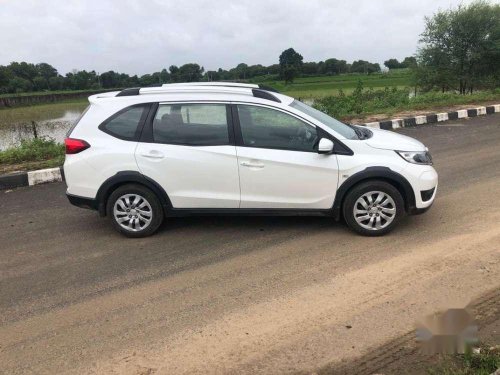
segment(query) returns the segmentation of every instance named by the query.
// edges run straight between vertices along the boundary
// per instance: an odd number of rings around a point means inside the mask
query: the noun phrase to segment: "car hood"
[[[425,145],[418,141],[410,137],[404,135],[398,134],[392,131],[383,130],[379,129],[370,129],[373,133],[372,137],[366,140],[366,143],[370,146],[374,148],[388,150],[411,151],[425,151],[426,149]]]

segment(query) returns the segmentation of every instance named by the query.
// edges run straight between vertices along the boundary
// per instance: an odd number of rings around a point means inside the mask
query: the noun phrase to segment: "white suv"
[[[141,237],[154,233],[166,217],[207,214],[292,215],[317,214],[345,220],[350,228],[363,235],[382,235],[392,230],[404,215],[424,212],[431,206],[436,194],[438,177],[427,149],[423,144],[411,138],[388,131],[344,124],[301,102],[258,85],[219,82],[215,83],[170,84],[155,88],[130,89],[90,96],[90,105],[68,134],[64,170],[69,201],[74,205],[98,210],[101,215],[110,217],[117,230],[130,237]]]

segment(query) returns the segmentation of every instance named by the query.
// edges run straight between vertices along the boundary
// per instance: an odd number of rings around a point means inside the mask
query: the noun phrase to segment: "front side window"
[[[147,110],[149,109],[149,105],[138,105],[129,107],[117,113],[103,123],[99,128],[112,136],[125,140],[133,140],[138,138],[138,134],[140,131],[140,125],[147,114]]]
[[[227,115],[227,109],[225,104],[161,104],[158,109],[153,122],[153,136],[154,142],[170,144],[200,146],[223,145],[229,144],[229,137]]]
[[[280,111],[264,107],[245,105],[237,105],[241,131],[244,145],[251,147],[267,148],[298,151],[303,151],[314,152],[317,139],[317,134],[316,129],[295,117]]]
[[[289,105],[292,107],[314,118],[338,133],[347,139],[360,139],[357,135],[355,130],[351,127],[333,118],[322,112],[299,101],[295,100]]]

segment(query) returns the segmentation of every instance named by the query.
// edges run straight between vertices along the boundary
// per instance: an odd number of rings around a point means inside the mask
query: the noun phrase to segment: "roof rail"
[[[254,88],[258,88],[267,91],[279,93],[279,91],[270,86],[259,84],[244,83],[236,82],[214,81],[209,82],[197,82],[181,83],[177,83],[163,84],[162,87],[186,86],[198,86],[227,87]]]
[[[130,96],[139,95],[140,89],[141,88],[128,88],[121,91],[117,94],[116,93],[117,98],[119,96]]]
[[[259,98],[265,99],[281,103],[281,100],[269,92],[265,90],[259,89],[252,89],[253,96]]]
[[[269,91],[271,92],[280,93],[279,91],[270,86],[259,84],[258,87],[263,90]]]
[[[183,83],[165,84],[160,87],[140,88],[128,88],[121,91],[116,94],[116,97],[127,96],[134,96],[142,94],[155,94],[168,93],[172,88],[172,91],[185,91],[182,89],[192,88],[196,91],[206,88],[215,87],[223,89],[251,89],[251,93],[255,97],[274,101],[279,103],[282,101],[270,92],[279,92],[269,87],[252,84],[243,84],[228,82],[202,82],[200,83]],[[250,92],[246,91],[242,91],[249,94]]]
[[[164,88],[172,87],[187,86],[187,87],[194,86],[215,87],[219,87],[252,88],[259,88],[259,85],[255,84],[242,83],[236,82],[229,82],[213,81],[211,82],[194,82],[178,83],[174,83],[164,84],[160,87],[166,87]]]

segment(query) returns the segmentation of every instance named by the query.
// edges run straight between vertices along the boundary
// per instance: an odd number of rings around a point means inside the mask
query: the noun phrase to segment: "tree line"
[[[159,85],[165,83],[211,81],[249,80],[259,77],[263,79],[282,79],[288,82],[299,76],[311,76],[332,75],[348,73],[360,73],[369,74],[381,71],[380,64],[362,60],[358,60],[351,63],[333,58],[317,62],[303,62],[303,57],[291,48],[280,54],[280,63],[266,66],[260,64],[252,65],[241,63],[232,69],[204,70],[203,66],[195,63],[184,64],[180,67],[173,65],[158,72],[141,75],[130,75],[113,71],[108,71],[100,74],[95,71],[75,70],[64,75],[60,74],[55,67],[47,63],[36,64],[24,62],[13,62],[5,66],[0,66],[0,93],[17,93],[37,91],[77,90],[119,88],[140,86],[144,87]]]

